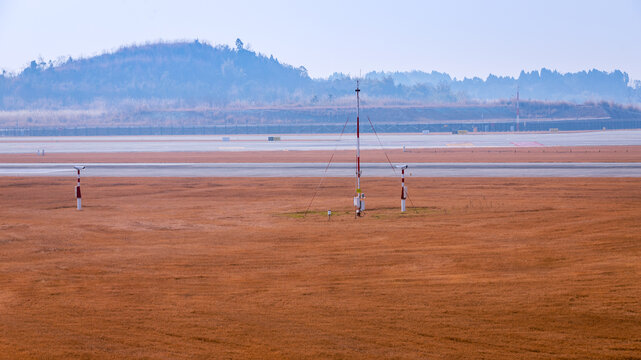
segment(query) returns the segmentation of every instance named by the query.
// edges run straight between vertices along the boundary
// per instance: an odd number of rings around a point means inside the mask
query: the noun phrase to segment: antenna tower
[[[360,217],[365,209],[364,197],[365,197],[362,192],[360,184],[361,171],[360,164],[360,95],[359,80],[357,80],[357,86],[355,90],[357,98],[357,112],[356,133],[357,139],[356,162],[356,194],[354,198],[355,215]]]
[[[519,121],[520,117],[519,108],[519,86],[517,83],[517,88],[516,107],[516,130],[518,133],[519,129]]]

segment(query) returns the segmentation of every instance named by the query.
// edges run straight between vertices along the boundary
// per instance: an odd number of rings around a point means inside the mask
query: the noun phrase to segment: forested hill
[[[266,56],[246,49],[239,39],[236,48],[213,46],[199,41],[170,43],[161,43],[124,47],[114,52],[81,59],[68,59],[55,62],[34,61],[20,73],[14,75],[3,73],[0,77],[0,108],[7,110],[43,108],[60,108],[93,105],[114,106],[150,104],[156,107],[184,107],[202,105],[216,107],[243,105],[279,104],[294,105],[321,104],[336,104],[353,95],[354,79],[338,73],[326,79],[311,79],[303,66],[296,67],[282,63],[272,56]],[[631,87],[627,74],[620,71],[610,73],[594,70],[586,72],[563,74],[545,69],[528,73],[522,72],[519,78],[490,76],[486,79],[477,78],[457,80],[444,73],[404,72],[373,72],[365,75],[362,83],[363,95],[372,102],[403,103],[466,103],[478,101],[509,99],[515,96],[518,83],[522,99],[577,102],[598,101],[612,101],[625,104],[641,102],[641,83],[637,82]]]
[[[63,106],[100,100],[108,103],[125,99],[141,100],[148,99],[180,99],[188,101],[226,103],[239,99],[266,102],[273,102],[285,100],[293,91],[310,87],[312,81],[304,69],[282,64],[272,57],[268,57],[240,48],[234,49],[224,46],[215,47],[197,41],[189,43],[163,43],[123,48],[115,52],[89,58],[76,60],[69,58],[66,62],[58,64],[34,62],[15,78],[3,78],[2,93],[5,107],[19,107],[23,104],[37,103]]]

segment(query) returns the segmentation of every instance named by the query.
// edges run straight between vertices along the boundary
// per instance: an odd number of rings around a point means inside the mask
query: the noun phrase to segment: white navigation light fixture
[[[85,169],[85,166],[74,166],[74,170],[75,168],[77,172],[77,182],[75,194],[76,194],[77,204],[77,210],[81,210],[82,209],[81,200],[80,178],[80,171]]]
[[[401,211],[404,212],[406,211],[407,188],[405,184],[405,171],[408,167],[408,165],[404,164],[402,165],[397,165],[397,168],[400,168],[401,170]]]

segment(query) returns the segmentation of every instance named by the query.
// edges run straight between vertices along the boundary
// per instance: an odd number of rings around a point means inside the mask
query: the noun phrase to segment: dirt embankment
[[[397,149],[389,150],[363,150],[361,158],[361,162],[387,162],[388,158],[394,163],[431,162],[641,162],[641,146],[602,146],[598,147],[526,147],[504,148],[449,148],[427,149],[409,149],[405,152]],[[8,163],[67,162],[71,163],[114,162],[192,162],[196,163],[203,162],[221,163],[236,162],[314,162],[327,163],[331,158],[333,162],[353,162],[355,157],[354,151],[265,151],[261,152],[172,152],[168,153],[158,152],[110,153],[48,153],[44,156],[33,154],[0,154],[0,163]]]
[[[355,220],[350,208],[354,179],[329,178],[324,181],[307,217],[302,216],[320,179],[83,178],[84,211],[75,211],[74,178],[0,178],[0,357],[11,358],[297,358],[533,358],[638,358],[641,353],[641,240],[641,179],[408,179],[411,210],[400,215],[397,179],[368,179],[364,186],[369,211],[364,218]],[[326,218],[326,209],[334,210],[331,222]]]

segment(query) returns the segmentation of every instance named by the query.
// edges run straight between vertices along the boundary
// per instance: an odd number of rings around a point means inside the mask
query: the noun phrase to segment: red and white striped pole
[[[516,130],[518,133],[519,129],[520,116],[519,107],[519,86],[517,83],[517,89],[516,108]]]
[[[355,91],[357,96],[357,126],[356,130],[357,140],[356,165],[356,195],[354,198],[354,203],[356,214],[356,216],[361,216],[363,211],[365,210],[364,195],[362,192],[360,185],[361,170],[360,165],[360,99],[359,95],[360,91],[359,86],[359,80],[357,80],[357,87]]]
[[[405,181],[405,177],[404,173],[405,169],[404,168],[400,171],[402,172],[402,184],[401,203],[401,211],[404,212],[406,211],[406,192]]]
[[[407,189],[405,185],[405,169],[408,168],[408,165],[400,165],[396,167],[402,168],[401,169],[401,211],[404,212],[406,211],[406,207]]]
[[[74,167],[77,171],[77,182],[75,194],[76,194],[77,204],[77,210],[81,210],[82,208],[81,200],[82,196],[81,197],[80,178],[80,171],[86,167],[84,166],[74,166]]]

